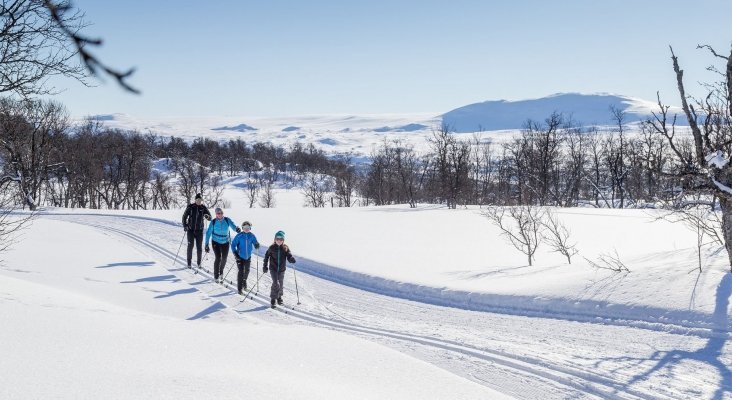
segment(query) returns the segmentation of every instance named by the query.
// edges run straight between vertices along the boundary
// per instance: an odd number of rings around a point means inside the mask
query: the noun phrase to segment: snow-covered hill
[[[651,112],[658,110],[658,105],[653,102],[625,96],[608,94],[597,94],[561,93],[542,98],[516,101],[510,101],[502,100],[477,103],[454,109],[442,115],[443,121],[459,132],[489,131],[507,129],[521,129],[528,119],[541,122],[554,112],[559,112],[571,117],[575,121],[584,125],[611,125],[615,123],[611,117],[610,107],[624,111],[627,115],[627,123],[642,121],[651,117]]]
[[[622,96],[603,94],[586,95],[582,94],[558,94],[539,99],[516,101],[489,101],[464,106],[443,114],[431,113],[356,115],[314,115],[283,117],[173,117],[139,118],[124,114],[106,114],[93,117],[110,127],[150,132],[165,136],[175,136],[190,140],[201,137],[222,140],[241,138],[247,142],[264,142],[287,146],[296,142],[311,143],[330,153],[352,153],[356,155],[368,155],[372,149],[386,138],[402,140],[415,146],[418,151],[426,149],[433,131],[445,123],[458,132],[470,137],[472,132],[487,131],[482,136],[500,140],[515,133],[522,128],[527,119],[543,121],[555,111],[570,115],[577,122],[586,125],[612,125],[610,106],[627,112],[627,123],[633,123],[648,117],[658,106],[653,102]]]

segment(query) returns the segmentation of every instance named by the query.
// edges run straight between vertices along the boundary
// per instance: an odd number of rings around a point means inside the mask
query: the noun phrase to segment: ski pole
[[[172,264],[171,268],[174,267],[177,262],[177,259],[180,251],[182,247],[183,242],[187,234],[187,231],[184,231],[184,234],[181,240],[178,250],[174,259],[173,266]]]
[[[244,296],[244,299],[241,301],[243,301],[248,298],[254,288],[259,286],[258,285],[259,281],[265,274],[263,273],[262,275],[258,275],[257,281],[256,281],[255,285],[252,285],[252,286],[247,292]]]
[[[226,282],[226,278],[233,268],[234,265],[232,265],[228,270],[226,274],[224,275],[223,280],[225,282]],[[233,263],[236,264],[236,262]]]
[[[296,269],[294,265],[295,264],[292,264],[294,277],[296,288],[297,300],[297,304],[300,305],[299,292],[296,275]]]
[[[259,257],[257,253],[256,258],[256,267],[257,279],[256,284],[255,284],[257,289],[255,293],[258,294],[259,284],[258,286],[260,276],[259,273]]]

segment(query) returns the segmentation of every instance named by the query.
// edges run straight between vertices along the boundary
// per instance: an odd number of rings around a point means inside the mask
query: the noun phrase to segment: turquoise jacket
[[[213,241],[219,244],[226,244],[230,242],[230,238],[229,227],[236,232],[237,226],[228,217],[224,217],[222,220],[212,219],[208,226],[206,234],[205,241],[206,245],[208,245],[211,238],[213,235]]]

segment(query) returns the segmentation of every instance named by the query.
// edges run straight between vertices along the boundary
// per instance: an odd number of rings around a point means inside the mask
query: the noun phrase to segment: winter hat
[[[195,200],[201,199],[202,201],[202,197],[201,193],[197,193],[195,197]]]
[[[275,239],[280,238],[282,238],[284,241],[285,235],[285,234],[282,230],[278,231],[275,235]]]
[[[244,226],[249,226],[251,229],[252,224],[248,221],[244,221],[242,224],[242,228],[246,227]]]

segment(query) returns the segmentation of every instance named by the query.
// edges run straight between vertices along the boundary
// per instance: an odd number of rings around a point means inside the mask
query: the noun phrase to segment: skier
[[[203,219],[211,221],[211,216],[209,210],[203,204],[202,196],[199,192],[195,197],[195,202],[188,205],[182,217],[182,225],[187,234],[188,243],[187,248],[187,267],[191,268],[193,246],[195,242],[197,253],[197,267],[200,268],[202,251],[202,245],[204,224]]]
[[[214,265],[214,278],[217,283],[223,283],[223,270],[228,256],[230,241],[230,236],[229,229],[234,230],[238,233],[240,230],[232,220],[223,216],[223,210],[217,207],[215,210],[216,217],[209,223],[205,240],[206,244],[205,249],[206,253],[210,252],[209,241],[213,235],[213,240],[212,244],[215,256]]]
[[[268,248],[264,257],[263,266],[263,272],[268,273],[268,265],[271,265],[271,269],[270,274],[272,278],[272,283],[270,295],[271,301],[271,308],[276,308],[275,302],[282,306],[283,285],[286,267],[286,262],[296,263],[295,259],[292,255],[288,246],[284,242],[285,235],[283,231],[278,231],[275,235],[274,243]]]
[[[238,294],[242,294],[242,289],[247,290],[247,279],[250,271],[252,252],[252,248],[259,249],[260,245],[256,237],[251,231],[251,224],[249,221],[245,221],[241,227],[242,232],[237,234],[233,240],[231,245],[232,251],[236,260],[238,270],[237,279]]]

